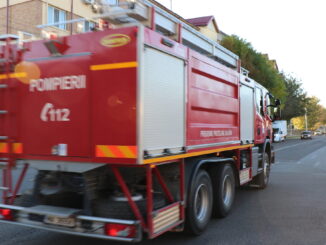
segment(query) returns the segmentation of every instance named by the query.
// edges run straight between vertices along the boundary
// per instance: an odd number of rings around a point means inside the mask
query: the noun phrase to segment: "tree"
[[[320,120],[320,124],[322,125],[326,125],[326,108],[323,107],[321,110]]]
[[[237,36],[233,35],[224,37],[221,43],[224,47],[230,50],[234,53],[238,55],[241,60],[241,65],[250,72],[249,76],[256,81],[268,89],[276,97],[281,99],[283,112],[282,113],[282,118],[288,121],[295,117],[295,124],[300,128],[304,128],[304,120],[305,108],[307,108],[308,122],[309,128],[313,128],[318,124],[326,124],[326,109],[319,104],[319,99],[315,97],[308,97],[305,91],[303,90],[301,82],[297,79],[291,76],[281,73],[276,69],[268,58],[268,56],[256,51],[249,42]]]
[[[316,129],[316,125],[320,120],[322,118],[320,118],[322,110],[323,107],[319,104],[320,100],[316,97],[312,96],[314,97],[309,97],[306,105],[307,107],[308,126],[311,129]]]
[[[305,109],[307,101],[307,97],[306,93],[302,88],[302,84],[296,78],[289,76],[285,77],[284,75],[285,87],[286,85],[287,98],[284,104],[284,105],[282,113],[282,118],[289,121],[292,118],[302,116],[305,114]]]
[[[234,35],[232,36],[228,36],[223,39],[221,43],[224,47],[230,50],[239,56],[242,62],[242,66],[250,72],[249,76],[256,81],[265,87],[276,97],[281,99],[281,101],[285,101],[286,95],[286,89],[285,85],[284,76],[275,69],[272,64],[268,59],[266,55],[260,53],[255,50],[250,43]]]
[[[305,128],[305,118],[302,116],[300,117],[291,118],[293,119],[291,120],[293,124],[295,129],[304,130]]]

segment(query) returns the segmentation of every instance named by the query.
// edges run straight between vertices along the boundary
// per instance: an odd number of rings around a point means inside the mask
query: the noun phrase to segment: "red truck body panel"
[[[188,92],[188,123],[187,146],[214,144],[219,143],[232,144],[231,141],[240,141],[239,130],[239,75],[237,72],[227,68],[218,63],[189,49],[189,69]]]
[[[137,42],[136,37],[137,27],[120,29],[118,33],[122,37],[116,37],[111,34],[118,34],[116,30],[83,34],[66,37],[63,40],[69,47],[63,56],[51,57],[42,40],[30,43],[30,51],[26,52],[22,62],[16,66],[16,71],[27,73],[27,78],[13,79],[17,87],[14,92],[18,99],[12,114],[15,115],[17,127],[11,126],[18,135],[14,136],[16,142],[23,143],[23,153],[22,158],[39,158],[49,157],[53,159],[58,159],[54,152],[59,144],[64,145],[63,153],[64,159],[71,157],[86,158],[93,162],[95,155],[95,145],[136,145],[136,100],[137,74],[136,67],[125,69],[103,69],[100,65],[113,64],[123,64],[129,62],[135,62],[137,58]],[[105,42],[111,39],[127,38],[126,45],[117,45],[105,46]],[[10,133],[6,130],[5,135]]]
[[[135,26],[125,28],[88,33],[59,38],[66,48],[61,56],[52,56],[44,45],[45,41],[38,41],[30,43],[29,51],[25,52],[22,62],[16,66],[16,72],[27,73],[26,77],[11,80],[18,86],[15,92],[18,99],[13,114],[16,122],[14,141],[22,144],[23,149],[18,157],[24,159],[57,160],[87,162],[100,162],[128,164],[142,163],[142,153],[139,149],[139,138],[142,132],[138,132],[138,117],[142,117],[138,95],[139,82],[140,56],[144,45],[155,49],[184,61],[186,69],[184,108],[185,128],[184,146],[187,152],[200,151],[240,145],[239,108],[239,73],[175,41],[169,39],[170,45],[164,43],[165,37],[150,29]]]

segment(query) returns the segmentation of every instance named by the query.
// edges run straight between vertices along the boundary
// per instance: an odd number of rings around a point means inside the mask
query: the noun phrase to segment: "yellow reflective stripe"
[[[27,77],[27,73],[23,72],[19,73],[11,73],[9,74],[9,78],[20,78]],[[8,79],[8,75],[6,74],[1,74],[0,76],[0,80],[3,79]]]
[[[111,145],[96,145],[96,147],[95,151],[96,157],[100,157],[119,158],[137,158],[137,147],[135,146],[129,146]]]
[[[224,151],[239,149],[252,147],[255,145],[251,144],[248,144],[250,145],[245,145],[230,147],[217,149],[209,150],[202,151],[189,153],[172,156],[163,157],[150,159],[147,159],[143,161],[143,164],[148,164],[161,162],[174,160],[191,157],[203,155],[208,154],[216,153]]]
[[[27,77],[27,73],[23,72],[19,73],[13,73],[9,74],[9,77],[12,78],[20,78]]]
[[[0,153],[8,153],[8,143],[0,143]]]
[[[0,79],[7,79],[9,77],[5,74],[0,74]]]
[[[108,157],[115,157],[114,155],[106,145],[98,145],[97,148],[98,146],[101,151],[103,155],[103,156]]]
[[[138,63],[134,61],[135,62],[131,62],[113,63],[109,64],[93,65],[89,68],[93,71],[105,70],[116,69],[130,68],[137,67],[138,65]]]
[[[24,153],[23,152],[23,144],[21,143],[13,143],[12,149],[13,147],[13,153],[20,154]]]
[[[136,157],[132,151],[130,150],[128,146],[118,146],[119,150],[124,154],[126,158],[136,158]]]

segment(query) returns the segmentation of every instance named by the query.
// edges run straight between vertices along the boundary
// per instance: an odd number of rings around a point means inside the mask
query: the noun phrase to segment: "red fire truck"
[[[0,206],[0,222],[83,236],[123,241],[140,241],[145,234],[150,240],[168,231],[186,231],[198,235],[204,231],[212,217],[224,217],[231,211],[237,186],[248,185],[264,189],[268,183],[271,164],[274,160],[272,142],[272,121],[279,104],[266,89],[247,76],[247,71],[241,68],[239,57],[202,35],[192,26],[179,17],[144,0],[125,4],[103,13],[100,17],[115,25],[103,30],[51,39],[35,41],[21,45],[10,43],[17,38],[11,35],[2,36],[0,40],[7,43],[0,47],[0,150],[3,186],[3,202]],[[24,193],[18,192],[28,168],[34,168],[38,170],[32,189]],[[22,165],[19,180],[13,184],[12,169]]]

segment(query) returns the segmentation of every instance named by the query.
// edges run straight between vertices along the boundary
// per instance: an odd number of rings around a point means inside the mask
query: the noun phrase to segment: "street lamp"
[[[306,132],[308,129],[307,116],[307,108],[305,108],[305,128]]]

